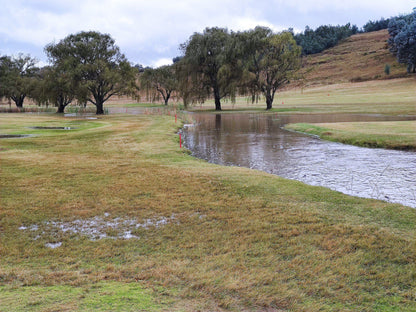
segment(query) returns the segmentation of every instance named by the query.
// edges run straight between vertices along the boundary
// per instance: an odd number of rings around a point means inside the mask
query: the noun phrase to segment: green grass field
[[[352,197],[320,187],[309,186],[250,169],[218,166],[193,158],[179,148],[177,131],[179,126],[171,116],[145,116],[111,115],[94,120],[30,114],[0,114],[0,134],[33,134],[27,138],[0,139],[0,158],[0,311],[241,311],[416,311],[416,210],[396,204]],[[32,126],[59,126],[75,128],[71,130],[34,130]]]
[[[397,79],[377,81],[371,81],[356,83],[344,83],[312,87],[303,89],[299,88],[288,90],[283,90],[275,94],[275,98],[271,112],[280,113],[349,113],[372,114],[395,115],[416,115],[416,80],[413,78]],[[222,100],[222,108],[227,111],[246,110],[263,111],[267,108],[265,102],[262,98],[258,103],[251,104],[251,100],[246,97],[236,98],[235,104],[230,101]],[[194,105],[193,110],[213,110],[215,107],[213,101],[208,101],[202,105]]]
[[[416,121],[392,121],[388,122],[359,122],[337,123],[302,124],[291,124],[286,126],[285,129],[293,130],[309,134],[316,135],[323,139],[360,146],[396,149],[403,150],[416,150]]]

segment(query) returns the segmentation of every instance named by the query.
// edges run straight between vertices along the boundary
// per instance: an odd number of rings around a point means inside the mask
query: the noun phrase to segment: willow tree
[[[263,27],[257,27],[253,30],[238,34],[238,49],[241,53],[245,70],[244,81],[246,87],[253,93],[261,93],[266,99],[267,110],[271,109],[274,99],[276,91],[296,77],[297,72],[301,66],[301,47],[297,45],[291,32],[284,32],[275,35],[269,28]]]
[[[142,88],[146,89],[148,93],[152,91],[159,93],[162,97],[165,105],[168,105],[168,102],[172,95],[172,93],[178,89],[178,82],[177,77],[175,71],[175,67],[172,65],[166,65],[154,69],[152,68],[146,68],[140,78]]]
[[[182,61],[187,69],[188,75],[192,80],[194,85],[199,87],[199,94],[208,96],[211,95],[214,97],[216,110],[221,110],[221,98],[228,97],[234,98],[236,93],[238,82],[238,72],[233,65],[233,61],[231,55],[233,51],[233,42],[232,37],[227,29],[214,27],[215,28],[206,28],[203,33],[194,33],[187,42],[181,45],[181,49],[184,55]]]
[[[84,99],[79,99],[96,105],[96,114],[104,114],[103,104],[112,96],[126,94],[134,88],[135,82],[135,72],[110,35],[92,31],[69,35],[58,43],[46,46],[45,50],[52,64],[60,69],[65,73],[66,79],[70,79],[73,85],[77,84],[77,98],[84,97]]]
[[[39,78],[37,81],[36,87],[32,94],[32,98],[40,105],[45,105],[47,106],[51,104],[57,107],[57,113],[64,113],[65,108],[75,99],[76,92],[76,85],[71,80],[66,77],[65,73],[61,72],[59,68],[52,66],[44,66],[39,73]]]

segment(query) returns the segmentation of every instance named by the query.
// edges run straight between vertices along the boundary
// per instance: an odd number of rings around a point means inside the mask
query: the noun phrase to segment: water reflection
[[[302,181],[308,184],[324,186],[351,195],[385,200],[410,206],[416,208],[416,153],[378,149],[361,148],[342,144],[324,141],[311,137],[280,129],[284,124],[296,122],[325,122],[397,120],[397,118],[372,115],[296,115],[288,116],[248,114],[195,114],[196,126],[183,129],[185,146],[191,150],[194,156],[205,159],[211,162],[224,165],[237,165],[261,170],[287,178]],[[399,118],[405,120],[410,118]]]

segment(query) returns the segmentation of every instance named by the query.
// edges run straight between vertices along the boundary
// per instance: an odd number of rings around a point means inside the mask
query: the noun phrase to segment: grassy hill
[[[387,41],[389,36],[387,30],[379,31],[354,35],[344,40],[334,47],[317,54],[307,56],[304,60],[304,67],[306,86],[350,82],[355,82],[391,78],[406,77],[406,67],[398,63],[395,57],[389,51]],[[391,66],[390,75],[386,75],[384,70],[386,63]]]

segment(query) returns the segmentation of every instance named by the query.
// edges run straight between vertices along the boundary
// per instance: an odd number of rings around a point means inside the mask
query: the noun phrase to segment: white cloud
[[[29,50],[20,52],[35,53],[37,58],[45,58],[43,48],[46,44],[59,41],[69,34],[85,30],[95,30],[110,34],[116,41],[121,50],[131,61],[145,65],[157,64],[162,59],[170,60],[179,54],[178,45],[183,43],[195,32],[201,32],[207,27],[217,26],[236,31],[250,29],[260,25],[279,31],[292,27],[296,31],[308,25],[314,27],[324,24],[343,24],[349,22],[360,27],[368,20],[411,12],[416,2],[409,0],[383,1],[341,0],[316,0],[312,1],[300,0],[213,0],[209,1],[183,0],[172,1],[166,0],[76,0],[67,1],[45,0],[0,0],[2,7],[0,11],[0,43],[5,46],[0,48],[0,53],[27,46]]]
[[[159,67],[166,65],[171,65],[173,62],[171,58],[163,58],[159,59],[152,64],[152,67],[156,68]]]

